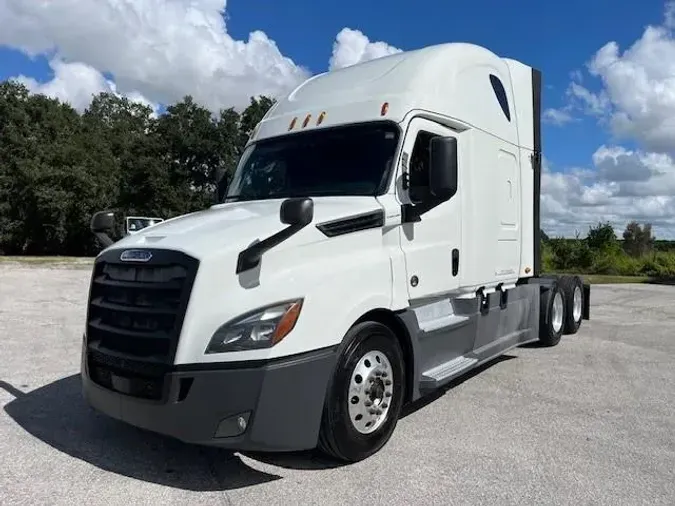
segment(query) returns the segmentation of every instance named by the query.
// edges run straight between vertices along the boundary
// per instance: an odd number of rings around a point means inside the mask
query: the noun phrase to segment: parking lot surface
[[[122,504],[263,504],[267,505],[390,504],[458,505],[462,504],[675,505],[675,287],[651,285],[593,286],[591,320],[584,322],[577,336],[565,336],[557,348],[519,347],[406,414],[388,445],[376,456],[354,465],[340,466],[311,454],[251,455],[191,446],[130,427],[93,412],[81,398],[78,371],[90,269],[1,264],[0,275],[0,504]]]

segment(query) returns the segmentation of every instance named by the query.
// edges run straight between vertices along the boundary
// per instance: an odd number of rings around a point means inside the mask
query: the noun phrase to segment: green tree
[[[619,250],[619,243],[613,227],[609,222],[599,223],[594,227],[589,227],[589,231],[586,240],[589,247],[593,250],[600,252],[613,252]]]
[[[623,233],[624,244],[623,245],[625,251],[630,255],[634,257],[640,257],[652,251],[654,243],[654,238],[652,235],[652,227],[650,223],[647,223],[642,226],[636,221],[630,221],[627,225]]]

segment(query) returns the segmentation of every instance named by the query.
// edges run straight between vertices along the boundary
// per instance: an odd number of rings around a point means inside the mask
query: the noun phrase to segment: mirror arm
[[[403,204],[401,207],[401,222],[406,223],[421,222],[421,216],[441,204],[448,199],[433,198],[428,200],[414,204]]]
[[[98,231],[95,231],[94,233],[98,240],[103,244],[104,248],[106,248],[114,243],[114,241],[106,233]]]
[[[259,265],[262,255],[267,251],[275,247],[285,241],[309,224],[300,224],[298,225],[291,225],[272,235],[261,241],[257,242],[240,252],[237,263],[236,274],[255,268]]]

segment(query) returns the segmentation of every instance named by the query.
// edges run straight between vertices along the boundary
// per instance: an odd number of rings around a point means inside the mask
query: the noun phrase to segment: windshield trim
[[[241,165],[245,164],[255,145],[263,145],[290,138],[293,136],[303,136],[315,134],[319,131],[328,131],[366,125],[372,126],[385,125],[390,127],[394,127],[397,133],[397,144],[393,154],[393,160],[389,167],[384,171],[380,184],[372,194],[360,196],[370,196],[377,197],[386,194],[391,183],[392,177],[395,172],[400,152],[403,145],[403,131],[399,122],[387,119],[385,120],[362,121],[346,123],[315,129],[296,132],[289,132],[264,138],[249,142],[245,147],[237,163],[228,186],[228,191],[223,196],[220,203],[227,203],[260,200],[267,200],[278,199],[278,197],[273,198],[251,199],[241,199],[239,195],[228,196],[229,187]],[[332,195],[319,193],[314,196],[320,197]]]

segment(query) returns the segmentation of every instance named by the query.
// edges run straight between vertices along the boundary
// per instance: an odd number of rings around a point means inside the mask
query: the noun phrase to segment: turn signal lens
[[[302,300],[294,303],[285,313],[277,324],[276,329],[272,337],[272,344],[277,344],[292,331],[299,317],[302,305]]]

